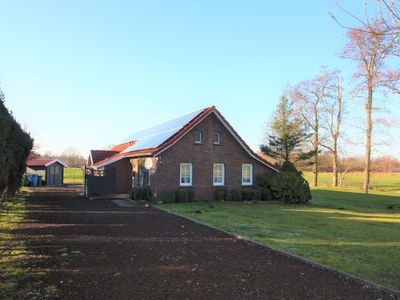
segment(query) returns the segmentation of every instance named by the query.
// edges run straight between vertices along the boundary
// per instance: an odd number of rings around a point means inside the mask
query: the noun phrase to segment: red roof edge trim
[[[112,151],[122,152],[123,151],[129,147],[130,146],[134,144],[131,140],[130,142],[125,143],[114,146],[111,150]]]
[[[118,153],[114,155],[102,160],[98,162],[93,164],[92,166],[96,166],[94,167],[101,165],[105,163],[113,160],[119,158],[117,157],[121,157],[120,153]]]

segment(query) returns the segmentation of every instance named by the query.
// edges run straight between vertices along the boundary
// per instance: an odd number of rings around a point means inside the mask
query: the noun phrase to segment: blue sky
[[[89,149],[100,149],[117,142],[131,133],[144,128],[210,105],[215,105],[254,150],[262,141],[265,125],[287,84],[316,76],[322,65],[343,70],[344,76],[349,78],[355,67],[351,62],[339,58],[337,53],[346,43],[345,30],[341,28],[329,17],[328,12],[333,11],[347,24],[354,24],[353,20],[341,14],[332,0],[283,1],[30,1],[0,1],[0,86],[6,95],[6,104],[20,122],[31,132],[42,152],[49,150],[58,154],[71,146],[86,155]],[[357,117],[352,116],[346,126],[345,145],[351,140],[355,144],[346,148],[346,154],[361,154],[364,136],[354,123],[363,111],[359,105]],[[343,4],[354,13],[362,14],[363,0]],[[398,141],[382,147],[381,151],[400,156]],[[399,102],[397,98],[384,106],[396,116],[400,111]],[[398,137],[399,127],[385,130]]]

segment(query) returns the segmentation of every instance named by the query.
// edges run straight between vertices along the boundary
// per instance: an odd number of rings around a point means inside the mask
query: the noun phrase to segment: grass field
[[[400,173],[395,173],[391,174],[385,173],[372,173],[371,176],[370,191],[379,191],[398,192],[400,196]],[[341,187],[347,189],[362,189],[364,177],[364,173],[360,172],[353,172],[345,175],[343,182]],[[326,188],[327,187],[331,188],[332,182],[332,173],[319,173],[318,180],[319,186]],[[309,181],[311,186],[313,173],[309,172],[304,173],[305,178]]]
[[[374,178],[376,187],[366,201],[361,189],[362,181],[358,174],[348,174],[348,187],[335,189],[321,187],[312,191],[313,199],[311,203],[299,205],[264,203],[253,204],[237,203],[215,203],[214,208],[209,208],[207,203],[183,203],[160,205],[160,208],[210,224],[217,227],[252,239],[265,244],[309,259],[378,283],[390,287],[400,290],[400,180],[399,176],[382,175]]]
[[[65,168],[64,171],[64,184],[83,184],[83,170],[79,168]]]

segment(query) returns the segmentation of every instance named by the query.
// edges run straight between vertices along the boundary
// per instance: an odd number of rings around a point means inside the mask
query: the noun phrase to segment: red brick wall
[[[253,165],[253,184],[258,175],[272,170],[251,157],[248,154],[229,132],[214,114],[211,114],[176,143],[160,155],[155,174],[156,179],[153,183],[153,190],[156,195],[155,200],[162,200],[162,195],[165,190],[189,187],[179,187],[180,163],[192,163],[193,169],[193,173],[192,188],[194,192],[196,200],[208,200],[212,198],[213,184],[213,163],[224,163],[225,167],[225,187],[229,189],[236,189],[247,187],[242,185],[242,163],[248,163]],[[202,145],[194,144],[194,131],[202,131]],[[221,132],[221,145],[213,145],[213,132]]]

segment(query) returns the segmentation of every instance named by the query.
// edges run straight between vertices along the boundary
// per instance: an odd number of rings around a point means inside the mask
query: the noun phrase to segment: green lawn
[[[26,221],[26,211],[25,204],[26,188],[25,192],[21,194],[13,200],[0,204],[0,299],[39,299],[40,296],[51,297],[55,291],[55,287],[46,285],[42,280],[44,273],[35,269],[35,263],[44,258],[28,250],[25,245],[25,242],[11,232],[20,222]]]
[[[65,168],[64,171],[64,184],[83,184],[83,170],[79,168]]]
[[[395,174],[383,173],[372,173],[371,178],[370,189],[373,191],[396,191],[400,193],[400,173]],[[351,189],[361,189],[363,185],[364,173],[360,172],[354,172],[352,173],[347,173],[344,177],[342,188]],[[318,182],[320,186],[327,187],[331,187],[332,181],[332,173],[320,172],[318,178]],[[305,177],[311,184],[313,175],[312,172],[304,172]]]
[[[324,189],[313,190],[313,199],[311,203],[299,205],[264,203],[253,204],[237,203],[215,203],[214,208],[209,208],[207,203],[166,204],[158,206],[166,210],[204,222],[225,230],[244,236],[273,247],[289,252],[378,283],[390,287],[400,290],[400,196],[398,182],[397,191],[387,192],[377,192],[369,197],[367,202],[360,190],[356,191]]]

